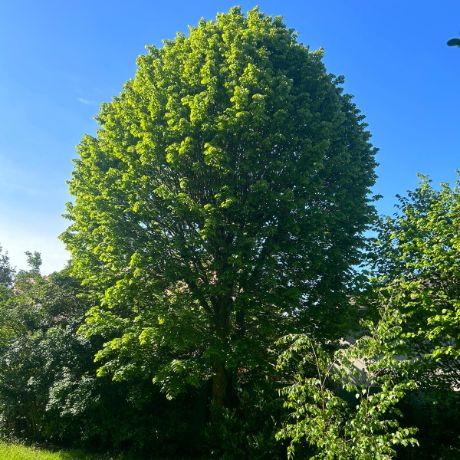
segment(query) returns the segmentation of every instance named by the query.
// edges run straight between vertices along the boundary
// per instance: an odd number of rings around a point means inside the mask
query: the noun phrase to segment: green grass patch
[[[43,449],[32,447],[28,447],[17,444],[11,444],[3,442],[0,442],[0,459],[3,460],[111,460],[111,457],[97,456],[92,455],[79,451],[57,451],[55,452]]]

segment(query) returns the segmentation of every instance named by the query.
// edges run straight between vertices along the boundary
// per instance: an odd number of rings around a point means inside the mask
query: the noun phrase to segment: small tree
[[[401,346],[400,337],[402,318],[389,308],[385,308],[377,325],[366,322],[369,333],[356,341],[353,345],[333,352],[307,335],[288,335],[279,342],[290,346],[279,356],[278,367],[292,383],[281,390],[285,407],[290,410],[289,418],[277,435],[277,439],[289,439],[288,458],[294,458],[295,451],[304,444],[314,447],[315,453],[311,458],[316,459],[384,460],[394,458],[396,446],[418,445],[413,436],[416,429],[399,427],[398,417],[403,414],[395,407],[407,391],[416,387],[416,383],[408,378],[408,362],[396,358]]]
[[[0,246],[0,289],[6,288],[10,287],[13,280],[14,275],[14,271],[11,266],[9,258],[7,253],[3,253],[1,244]]]
[[[70,186],[75,202],[67,207],[71,225],[63,237],[74,258],[77,273],[93,288],[102,305],[91,310],[84,331],[111,336],[97,356],[103,373],[109,372],[118,380],[130,375],[150,375],[171,397],[187,384],[212,380],[212,401],[215,408],[235,403],[234,385],[237,378],[247,379],[268,371],[268,349],[275,339],[293,328],[335,334],[349,278],[373,210],[367,194],[374,181],[374,152],[362,115],[340,87],[341,80],[327,73],[321,61],[322,51],[313,52],[297,42],[295,32],[287,28],[278,17],[269,17],[254,9],[245,16],[237,7],[226,14],[219,14],[216,21],[200,21],[187,38],[180,33],[160,49],[149,47],[146,55],[139,57],[136,77],[127,82],[120,96],[101,107],[97,137],[84,136]]]

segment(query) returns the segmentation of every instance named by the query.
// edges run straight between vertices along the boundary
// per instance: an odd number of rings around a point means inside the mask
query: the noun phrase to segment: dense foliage
[[[151,449],[166,455],[199,448],[187,438],[200,438],[199,411],[203,404],[197,391],[173,402],[167,401],[163,395],[153,389],[150,381],[116,383],[107,378],[97,378],[93,357],[100,345],[99,341],[91,341],[77,333],[89,306],[86,291],[80,287],[80,281],[71,276],[69,269],[44,277],[39,274],[39,266],[35,265],[29,270],[18,273],[6,300],[0,304],[0,424],[1,433],[8,438],[17,438],[31,442],[45,442],[68,446],[112,450],[129,449],[140,454]]]
[[[256,9],[245,15],[237,7],[211,21],[200,21],[198,26],[140,57],[135,78],[127,82],[121,94],[100,109],[98,135],[83,137],[70,186],[75,201],[67,206],[71,225],[62,237],[73,254],[68,268],[48,276],[41,275],[41,253],[26,252],[30,269],[16,272],[0,246],[0,436],[7,439],[93,450],[128,454],[134,458],[306,459],[452,459],[460,457],[459,419],[460,243],[460,184],[434,189],[427,179],[400,201],[396,215],[378,220],[375,239],[363,236],[375,218],[369,191],[374,182],[374,153],[362,115],[341,88],[341,79],[325,72],[321,52],[311,52],[279,18],[267,17]]]
[[[102,106],[98,119],[100,127],[96,137],[84,136],[70,187],[76,201],[69,206],[70,227],[64,236],[79,275],[96,294],[99,303],[90,312],[84,331],[89,335],[112,333],[114,339],[105,342],[97,357],[101,374],[112,374],[117,381],[136,375],[150,378],[171,398],[184,389],[184,384],[195,386],[212,379],[212,402],[215,408],[236,406],[238,380],[258,379],[271,372],[269,349],[278,337],[294,329],[337,337],[341,311],[346,305],[346,294],[364,231],[373,213],[367,196],[374,181],[374,151],[360,113],[339,85],[340,80],[327,73],[321,61],[321,52],[313,52],[296,41],[296,35],[277,18],[267,17],[255,9],[246,16],[236,7],[213,22],[201,21],[188,37],[179,35],[160,49],[150,47],[147,55],[139,57],[136,76],[113,102]]]
[[[374,265],[374,277],[371,296],[377,296],[377,304],[385,304],[397,315],[402,317],[400,354],[411,360],[411,374],[419,383],[419,391],[410,396],[412,408],[406,407],[413,421],[420,424],[424,430],[421,436],[422,446],[416,458],[425,458],[425,442],[430,446],[429,454],[437,458],[456,458],[460,452],[459,422],[460,402],[460,354],[459,350],[460,330],[460,185],[458,181],[453,187],[443,183],[440,190],[434,189],[427,178],[422,176],[421,184],[406,197],[400,197],[395,216],[382,219],[376,244],[373,251]],[[432,422],[428,428],[421,415],[422,411],[431,415]],[[431,439],[436,431],[439,443],[436,447]]]
[[[383,286],[388,302],[405,316],[405,336],[408,352],[443,370],[435,378],[439,382],[443,380],[450,385],[460,382],[460,351],[458,345],[460,336],[460,185],[453,188],[444,183],[441,190],[434,190],[426,177],[417,189],[404,198],[400,199],[399,208],[401,213],[394,218],[386,218],[380,227],[379,244],[375,253],[376,284]],[[429,376],[429,380],[433,381],[433,376]]]
[[[397,419],[402,413],[395,407],[408,390],[415,388],[417,383],[409,378],[409,367],[406,361],[396,358],[400,349],[401,317],[386,307],[376,325],[370,322],[366,324],[370,335],[363,335],[352,344],[333,351],[318,343],[307,335],[288,335],[279,342],[290,345],[278,357],[278,368],[291,371],[294,364],[293,383],[282,389],[286,407],[290,410],[289,420],[277,434],[278,439],[289,439],[288,458],[293,458],[299,444],[316,447],[311,457],[317,459],[354,459],[358,460],[391,459],[396,453],[396,445],[417,445],[414,428],[401,427]]]
[[[4,300],[8,295],[9,291],[8,289],[11,285],[13,278],[14,274],[14,270],[12,268],[7,254],[3,253],[1,245],[0,247],[0,301]],[[0,344],[1,342],[1,336],[0,338]]]

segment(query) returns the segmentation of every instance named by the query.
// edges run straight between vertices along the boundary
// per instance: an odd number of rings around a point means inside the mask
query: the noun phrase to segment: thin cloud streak
[[[81,97],[78,97],[77,100],[79,102],[82,104],[87,105],[95,105],[95,102],[91,100],[86,99]]]

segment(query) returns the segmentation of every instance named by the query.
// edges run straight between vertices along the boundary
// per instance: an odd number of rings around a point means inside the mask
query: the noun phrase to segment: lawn
[[[112,455],[108,454],[90,454],[86,452],[77,450],[67,450],[53,451],[42,448],[30,447],[19,444],[9,443],[0,440],[0,460],[138,460],[138,457],[134,454],[125,453]],[[183,457],[175,457],[176,460],[191,460],[191,459]],[[158,460],[173,460],[161,457],[159,457]]]
[[[4,442],[0,442],[0,459],[3,460],[98,460],[102,457],[95,457],[95,456],[76,451],[61,451],[53,452],[48,450],[31,447],[28,447],[17,444],[9,444]],[[107,457],[105,457],[106,460],[111,460]]]

